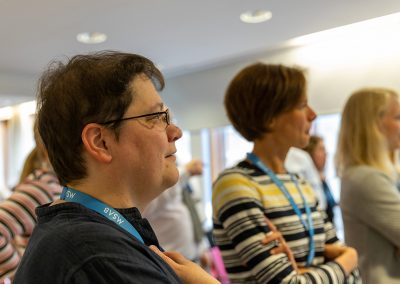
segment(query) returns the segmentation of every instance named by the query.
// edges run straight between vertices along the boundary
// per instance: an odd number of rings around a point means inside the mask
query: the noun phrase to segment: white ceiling
[[[223,63],[234,62],[244,57],[267,51],[280,45],[291,38],[400,11],[400,0],[263,0],[204,0],[200,1],[184,0],[29,0],[0,0],[0,107],[34,97],[35,82],[40,73],[52,59],[96,50],[111,49],[139,53],[150,58],[162,67],[166,76],[171,77],[203,69]],[[245,24],[239,21],[239,14],[245,10],[266,9],[272,11],[273,16],[270,21],[259,24]],[[105,32],[109,39],[104,43],[96,45],[84,45],[75,40],[77,32]]]

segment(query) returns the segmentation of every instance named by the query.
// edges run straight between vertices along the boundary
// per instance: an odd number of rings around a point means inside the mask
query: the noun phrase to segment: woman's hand
[[[158,255],[171,267],[181,280],[185,284],[199,283],[210,284],[216,284],[220,282],[214,278],[199,266],[193,262],[187,259],[178,252],[162,252],[155,246],[153,245],[149,247]]]
[[[328,260],[332,260],[336,262],[342,267],[345,272],[346,276],[348,276],[356,267],[357,269],[358,261],[358,255],[355,249],[350,247],[338,245],[336,244],[329,244],[325,245],[324,255]]]
[[[275,248],[271,250],[271,254],[285,253],[293,267],[293,269],[297,272],[299,272],[299,270],[296,262],[292,252],[282,235],[271,221],[267,218],[265,218],[265,220],[267,224],[271,231],[265,237],[262,241],[263,244],[267,244],[273,241],[278,241],[278,247]]]
[[[325,258],[326,258],[329,260],[333,260],[341,255],[345,252],[346,248],[345,246],[334,244],[327,244],[325,245],[324,254]]]

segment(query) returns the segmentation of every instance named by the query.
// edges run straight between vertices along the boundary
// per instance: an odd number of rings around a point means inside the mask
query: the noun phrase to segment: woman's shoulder
[[[221,180],[231,179],[235,179],[239,181],[242,180],[251,180],[261,175],[265,175],[264,173],[260,172],[260,170],[246,160],[240,162],[236,165],[232,167],[228,168],[221,172],[216,180],[216,182],[220,181]]]
[[[213,193],[216,194],[216,192],[220,192],[222,190],[226,190],[224,189],[234,187],[236,188],[241,185],[243,186],[244,185],[249,186],[251,182],[251,178],[252,172],[245,168],[244,168],[236,166],[235,167],[229,168],[220,173],[216,180],[214,181],[213,186]]]
[[[371,166],[365,165],[359,165],[348,168],[343,175],[343,179],[360,180],[372,179],[377,178],[381,179],[382,178],[389,179],[390,181],[390,177],[385,173],[381,170]]]
[[[392,179],[385,173],[381,170],[370,166],[363,165],[355,166],[350,168],[345,171],[342,177],[342,190],[344,195],[348,191],[349,193],[351,188],[351,192],[356,193],[359,191],[364,193],[362,194],[367,194],[367,192],[371,192],[375,194],[389,187],[393,187],[394,183]]]
[[[252,165],[246,161],[244,161],[231,168],[224,170],[219,176],[213,184],[213,189],[212,198],[215,211],[218,211],[220,207],[224,206],[226,204],[240,200],[243,202],[247,202],[248,199],[255,200],[259,200],[260,196],[257,190],[258,186],[254,179],[255,179],[254,175],[257,175]]]

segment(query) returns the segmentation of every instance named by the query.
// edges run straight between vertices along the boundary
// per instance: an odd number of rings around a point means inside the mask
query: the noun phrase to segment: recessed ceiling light
[[[265,10],[257,10],[255,11],[249,11],[241,14],[240,17],[241,21],[247,23],[260,23],[268,20],[272,18],[272,12]]]
[[[84,33],[79,33],[76,38],[79,42],[87,44],[96,44],[104,42],[107,38],[107,35],[103,33],[97,32],[91,32],[93,33],[87,32],[82,32]]]

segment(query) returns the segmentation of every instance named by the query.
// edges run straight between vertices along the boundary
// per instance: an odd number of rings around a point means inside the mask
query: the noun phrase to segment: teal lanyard
[[[61,200],[78,203],[102,215],[119,226],[121,227],[132,235],[138,240],[144,244],[144,242],[141,236],[138,231],[134,228],[132,224],[127,221],[117,210],[110,206],[84,193],[69,187],[64,187],[60,197]]]
[[[247,157],[250,161],[271,178],[271,179],[278,187],[285,196],[290,203],[297,216],[298,216],[309,237],[309,253],[307,259],[307,264],[308,266],[312,264],[312,261],[315,255],[314,233],[313,220],[312,222],[311,210],[300,188],[296,179],[291,174],[291,180],[295,185],[302,199],[305,209],[307,217],[307,222],[303,219],[302,214],[299,208],[283,183],[275,174],[272,170],[265,165],[254,153],[247,153]]]

